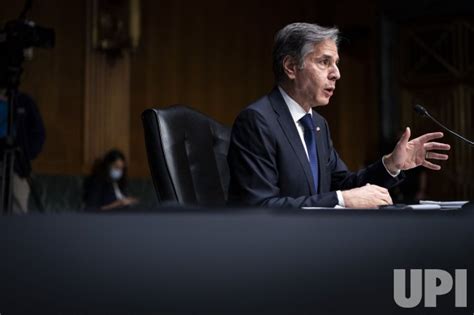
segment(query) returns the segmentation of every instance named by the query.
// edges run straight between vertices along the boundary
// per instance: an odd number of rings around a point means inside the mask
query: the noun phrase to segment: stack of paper
[[[425,200],[421,200],[419,201],[420,205],[439,205],[441,209],[460,209],[465,204],[469,202],[467,201],[437,201]]]

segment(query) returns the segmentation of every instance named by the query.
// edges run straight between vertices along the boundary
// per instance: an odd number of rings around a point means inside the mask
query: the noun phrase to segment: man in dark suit
[[[313,107],[327,105],[335,89],[336,81],[340,78],[338,48],[338,30],[307,23],[293,23],[283,28],[276,35],[273,50],[273,68],[277,85],[270,93],[249,106],[241,112],[234,123],[228,157],[231,176],[229,191],[229,203],[234,204],[279,207],[294,207],[317,206],[332,207],[337,205],[354,208],[372,208],[393,203],[387,189],[399,183],[402,179],[401,171],[422,165],[433,170],[439,170],[441,166],[431,163],[428,159],[446,160],[448,155],[432,152],[432,150],[449,150],[449,145],[430,141],[444,136],[441,132],[429,133],[410,141],[410,131],[408,127],[392,152],[373,164],[357,172],[350,172],[333,147],[328,126],[324,118],[314,111]]]

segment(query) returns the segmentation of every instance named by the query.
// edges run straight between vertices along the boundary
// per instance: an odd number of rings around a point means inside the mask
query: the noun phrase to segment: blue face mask
[[[118,168],[111,168],[109,174],[110,177],[113,181],[117,181],[121,179],[123,175],[123,170]]]

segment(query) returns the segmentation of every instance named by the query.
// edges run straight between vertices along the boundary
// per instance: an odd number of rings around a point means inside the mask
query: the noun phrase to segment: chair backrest
[[[192,205],[224,205],[227,198],[227,190],[229,183],[229,171],[227,161],[227,155],[230,138],[230,128],[222,125],[203,114],[183,105],[175,105],[164,109],[148,109],[143,112],[142,117],[148,161],[157,196],[160,203],[174,203]]]

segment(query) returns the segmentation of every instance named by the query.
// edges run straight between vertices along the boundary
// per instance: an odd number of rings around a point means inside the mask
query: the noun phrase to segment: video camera
[[[17,19],[7,22],[2,30],[0,30],[0,91],[2,98],[7,98],[7,104],[0,109],[2,123],[6,122],[6,126],[0,126],[6,129],[5,135],[0,138],[0,211],[4,213],[11,213],[13,196],[12,187],[13,170],[16,165],[28,175],[31,169],[30,161],[25,154],[25,148],[17,143],[16,134],[14,129],[16,116],[18,88],[20,84],[20,80],[23,69],[22,64],[25,58],[25,53],[32,48],[36,47],[47,48],[53,47],[55,42],[55,35],[52,29],[41,27],[26,19],[26,14],[32,6],[32,0],[26,0],[23,10]],[[41,201],[35,191],[31,178],[27,175],[27,181],[30,187],[33,197],[41,211],[43,211]],[[15,128],[25,128],[24,123],[19,126]]]
[[[34,22],[23,19],[16,19],[6,23],[4,27],[0,32],[0,87],[17,86],[21,72],[21,65],[25,58],[24,53],[25,49],[34,47],[45,48],[50,48],[54,46],[55,40],[55,34],[53,29],[37,26]]]

